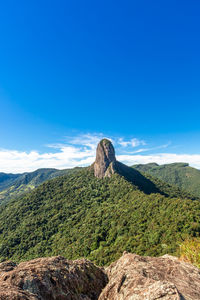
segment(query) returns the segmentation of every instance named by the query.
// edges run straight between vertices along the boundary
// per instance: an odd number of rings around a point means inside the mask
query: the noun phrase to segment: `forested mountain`
[[[32,190],[39,185],[47,180],[60,176],[61,176],[70,172],[75,172],[79,169],[78,168],[70,169],[59,170],[55,169],[46,168],[44,169],[39,169],[33,172],[28,172],[20,174],[12,174],[0,173],[0,204],[7,201],[8,200],[16,197]]]
[[[150,174],[155,177],[159,178],[164,181],[170,184],[175,185],[184,190],[189,192],[198,197],[200,197],[200,170],[194,168],[189,166],[187,163],[175,163],[169,164],[159,165],[155,163],[150,163],[148,164],[142,164],[134,165],[133,168],[141,172],[145,172],[146,174]]]
[[[175,163],[171,164],[159,165],[155,163],[150,163],[148,164],[142,164],[134,165],[133,168],[143,173],[145,173],[145,177],[141,177],[141,173],[138,173],[137,180],[142,180],[144,188],[145,182],[148,178],[155,181],[157,178],[169,184],[169,189],[172,190],[171,185],[173,185],[174,196],[175,195],[180,192],[177,188],[178,187],[183,191],[185,191],[185,198],[192,194],[196,197],[200,197],[200,170],[191,167],[186,163]],[[32,190],[47,180],[67,174],[73,172],[77,172],[80,168],[67,169],[61,170],[55,169],[46,168],[42,169],[39,169],[33,172],[28,172],[20,174],[12,174],[0,173],[0,204],[7,201],[7,200],[12,199]],[[126,179],[130,178],[128,173],[133,172],[133,171],[118,162],[117,171],[120,175],[120,172],[127,175]],[[130,176],[133,177],[133,174]]]
[[[159,255],[167,253],[175,253],[180,242],[188,236],[198,236],[200,231],[200,202],[189,199],[175,198],[170,195],[165,196],[158,193],[144,193],[137,187],[118,174],[114,174],[109,178],[97,179],[91,170],[85,169],[73,174],[60,177],[44,183],[33,191],[21,198],[9,201],[6,206],[2,205],[0,211],[0,260],[9,259],[19,260],[60,254],[68,258],[87,257],[101,264],[109,263],[121,255],[124,250],[130,251],[138,254]],[[162,192],[166,193],[164,184]]]
[[[84,256],[100,264],[107,264],[121,256],[124,250],[143,255],[161,255],[167,253],[175,254],[181,242],[187,238],[199,236],[200,232],[200,201],[193,198],[185,198],[186,194],[159,180],[144,176],[139,172],[116,161],[115,157],[111,159],[110,149],[103,144],[102,152],[99,159],[90,168],[84,168],[63,176],[45,182],[37,188],[21,197],[12,200],[0,207],[0,260],[11,259],[18,261],[42,256],[61,255],[72,259]],[[95,175],[94,168],[101,171]]]

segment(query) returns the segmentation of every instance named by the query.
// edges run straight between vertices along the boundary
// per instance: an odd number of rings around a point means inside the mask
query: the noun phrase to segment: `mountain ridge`
[[[184,197],[195,198],[200,198],[200,171],[191,167],[186,163],[175,163],[162,165],[160,166],[155,163],[133,165],[134,172],[127,166],[116,160],[115,155],[115,151],[111,141],[107,139],[102,139],[97,146],[97,153],[95,162],[91,167],[94,171],[95,176],[102,178],[107,176],[109,177],[116,172],[125,177],[129,181],[144,188],[145,182],[147,186],[153,181],[151,192],[161,192],[154,187],[153,189],[154,182],[159,179],[171,185],[169,188],[173,189],[179,196],[180,192],[177,188],[178,187],[183,191]],[[0,205],[3,203],[8,201],[13,198],[21,196],[37,187],[44,182],[69,173],[79,171],[79,166],[72,169],[66,169],[60,170],[52,168],[44,168],[38,169],[32,172],[27,172],[19,174],[6,173],[0,172]]]
[[[149,174],[162,180],[170,184],[175,185],[182,189],[183,190],[187,191],[197,197],[200,197],[200,170],[190,167],[188,163],[181,162],[177,163],[159,165],[155,163],[145,164],[141,164],[133,165],[132,167],[137,170],[143,173],[148,174]]]
[[[27,192],[29,192],[44,182],[59,176],[62,176],[68,173],[73,172],[75,172],[80,168],[76,167],[72,169],[66,169],[60,170],[52,168],[41,168],[36,170],[32,172],[26,172],[18,174],[6,173],[0,173],[0,204],[1,204],[11,199],[22,195]]]

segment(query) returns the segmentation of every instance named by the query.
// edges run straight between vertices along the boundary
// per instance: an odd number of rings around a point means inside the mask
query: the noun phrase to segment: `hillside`
[[[152,181],[135,170],[120,163],[111,161],[106,168],[114,167],[112,176],[105,168],[105,174],[110,175],[99,178],[94,175],[94,167],[80,169],[76,172],[45,182],[36,189],[20,198],[11,200],[0,208],[0,260],[11,259],[19,261],[43,256],[62,255],[69,259],[73,259],[84,256],[101,265],[107,264],[120,257],[124,250],[136,253],[140,255],[162,255],[166,253],[175,254],[180,242],[190,236],[199,236],[200,230],[200,201],[183,198],[185,194],[177,189],[175,198],[173,188],[158,180]]]
[[[141,174],[140,172],[121,163],[116,160],[113,146],[109,141],[103,140],[98,145],[95,163],[89,168],[76,169],[68,174],[45,182],[31,192],[17,198],[12,199],[0,207],[0,260],[11,259],[18,261],[44,256],[61,255],[73,259],[84,256],[102,265],[107,264],[120,257],[124,250],[143,255],[161,255],[167,253],[175,254],[179,244],[189,236],[200,236],[200,201],[181,190],[152,177]]]
[[[169,164],[159,165],[155,163],[151,163],[149,164],[144,164],[134,165],[133,168],[141,172],[144,172],[160,179],[168,183],[173,185],[177,185],[180,188],[196,196],[196,197],[200,197],[200,170],[191,167],[186,163],[175,163]]]
[[[60,176],[67,174],[70,172],[74,172],[79,169],[77,168],[60,170],[47,168],[45,169],[39,169],[33,172],[28,172],[20,174],[12,174],[0,173],[0,204],[1,204],[12,198],[14,198],[32,190],[47,180]]]

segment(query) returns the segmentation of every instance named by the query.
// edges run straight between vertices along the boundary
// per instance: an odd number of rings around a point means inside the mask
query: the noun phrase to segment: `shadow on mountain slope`
[[[150,180],[144,176],[138,171],[132,168],[127,166],[122,163],[117,161],[115,164],[115,169],[118,174],[122,176],[128,181],[134,185],[138,187],[138,189],[142,191],[147,194],[155,193],[159,193],[163,195],[167,195],[162,191]]]

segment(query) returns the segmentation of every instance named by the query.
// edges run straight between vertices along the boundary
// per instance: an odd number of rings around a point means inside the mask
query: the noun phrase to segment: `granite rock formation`
[[[156,187],[154,183],[143,175],[138,171],[116,160],[114,147],[111,142],[107,139],[102,139],[99,143],[97,147],[96,154],[96,159],[94,163],[91,168],[94,172],[95,177],[99,178],[110,177],[115,173],[123,177],[134,185],[140,190],[148,194],[153,193],[161,193],[161,191]]]
[[[200,299],[200,270],[192,265],[181,261],[175,257],[167,255],[160,257],[144,257],[129,253],[124,253],[124,255],[117,261],[113,263],[108,267],[106,272],[108,276],[109,282],[100,295],[99,300],[153,300],[157,299],[166,300],[196,300]]]
[[[96,159],[94,165],[94,175],[99,178],[110,177],[114,172],[115,174],[115,162],[116,164],[115,152],[114,148],[111,142],[112,141],[110,141],[106,139],[102,139],[99,143],[97,147],[96,154]]]
[[[18,266],[11,262],[5,262],[0,264],[0,300],[19,300],[23,299],[28,300],[84,300],[93,300],[97,299],[101,291],[106,284],[107,280],[107,277],[101,268],[97,267],[91,262],[84,259],[73,261],[68,260],[60,256],[55,257],[42,258],[20,263]]]
[[[166,255],[161,257],[144,257],[129,253],[125,253],[122,257],[105,269],[96,266],[90,261],[83,259],[71,261],[59,256],[57,257],[41,258],[21,263],[17,265],[11,262],[4,262],[0,264],[0,300],[94,300],[159,300],[200,300],[200,270],[192,265],[184,262],[175,257]]]

